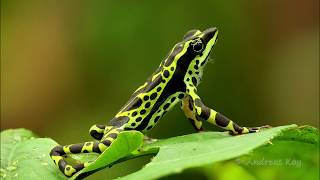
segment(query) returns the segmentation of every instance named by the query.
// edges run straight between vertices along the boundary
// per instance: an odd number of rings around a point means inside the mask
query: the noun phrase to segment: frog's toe
[[[258,132],[262,129],[267,129],[273,127],[269,125],[263,125],[265,126],[254,127],[250,127],[248,128],[249,132],[249,133],[253,133]]]

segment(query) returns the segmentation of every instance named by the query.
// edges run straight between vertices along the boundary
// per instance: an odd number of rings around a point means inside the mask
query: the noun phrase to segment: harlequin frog
[[[67,176],[71,176],[90,164],[86,162],[74,165],[68,164],[65,160],[63,156],[70,154],[87,153],[92,152],[97,153],[101,153],[110,147],[120,132],[134,130],[142,132],[144,134],[151,130],[170,109],[177,104],[181,102],[181,108],[186,116],[197,131],[202,131],[202,122],[208,122],[229,131],[233,134],[241,134],[257,132],[261,127],[256,127],[252,128],[240,126],[220,113],[206,106],[197,93],[197,87],[201,81],[204,68],[208,61],[208,57],[217,39],[218,32],[217,28],[209,28],[204,31],[196,30],[190,30],[184,35],[183,40],[175,45],[153,74],[147,80],[144,84],[137,88],[125,105],[119,111],[106,125],[95,125],[90,128],[90,135],[98,141],[91,141],[82,143],[63,146],[57,146],[52,149],[50,156],[62,172]]]

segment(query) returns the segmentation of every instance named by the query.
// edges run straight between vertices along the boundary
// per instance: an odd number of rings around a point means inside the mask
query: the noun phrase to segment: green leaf
[[[85,168],[73,176],[72,179],[75,179],[82,178],[96,171],[104,168],[114,163],[122,158],[126,158],[125,157],[130,155],[130,153],[136,150],[142,146],[143,142],[143,134],[137,131],[125,131],[120,133],[118,137],[106,151],[105,151],[89,166]]]
[[[224,132],[209,132],[193,134],[171,138],[163,140],[144,146],[141,150],[148,151],[155,148],[159,148],[159,152],[152,160],[152,161],[140,170],[136,172],[119,179],[154,179],[174,173],[178,173],[185,169],[193,167],[197,167],[220,161],[231,159],[248,153],[260,146],[265,144],[274,137],[280,134],[282,130],[294,127],[297,125],[290,125],[288,126],[283,126],[267,129],[257,133],[236,136],[232,136]]]
[[[282,135],[275,138],[272,143],[258,148],[252,153],[237,159],[237,164],[259,179],[263,180],[272,179],[319,179],[319,131],[315,128],[308,126],[302,126],[302,127],[286,130]],[[291,172],[289,173],[283,173],[285,172]]]
[[[1,133],[1,164],[0,175],[1,179],[27,179],[40,180],[44,178],[48,180],[61,179],[66,179],[61,173],[57,173],[57,170],[55,166],[49,156],[49,153],[52,147],[54,147],[57,143],[51,139],[45,138],[39,138],[30,131],[25,129],[17,129],[13,130],[6,130]]]
[[[60,179],[67,179],[54,164],[49,155],[50,150],[58,144],[56,142],[48,138],[36,138],[37,136],[30,131],[25,129],[16,129],[12,130],[6,130],[1,133],[1,162],[0,177],[4,179],[29,179],[38,180],[46,179],[51,180]],[[74,179],[84,177],[113,163],[129,155],[143,145],[143,134],[137,131],[131,131],[129,132],[121,132],[118,137],[113,143],[114,144],[97,158],[97,154],[92,153],[79,155],[72,155],[78,159],[76,160],[84,161],[95,160],[92,164],[81,171],[72,177]]]
[[[104,168],[123,161],[148,154],[156,154],[152,161],[139,171],[121,178],[124,179],[153,179],[180,172],[188,168],[203,166],[210,163],[219,162],[237,157],[249,153],[254,149],[264,144],[282,131],[291,127],[295,127],[294,124],[289,126],[282,126],[264,130],[258,133],[249,134],[236,136],[232,136],[225,132],[212,132],[198,133],[166,139],[167,140],[159,140],[153,143],[143,145],[143,134],[137,131],[126,131],[122,132],[109,148],[104,152],[90,165],[72,177],[72,179],[77,179],[85,177],[95,172]],[[53,163],[49,156],[49,151],[57,144],[53,140],[45,138],[36,138],[32,132],[22,129],[15,130],[6,130],[1,133],[1,177],[8,179],[18,178],[25,179],[61,179],[67,179]],[[314,142],[318,142],[316,137],[309,133],[304,133],[305,141]],[[87,161],[97,156],[89,153],[85,155],[74,157],[81,157],[81,161]],[[285,138],[292,138],[294,136],[290,133],[286,136],[279,136],[278,139]],[[292,141],[302,140],[303,138],[297,138]]]

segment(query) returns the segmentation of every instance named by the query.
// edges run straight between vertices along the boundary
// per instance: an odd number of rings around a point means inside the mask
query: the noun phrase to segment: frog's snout
[[[203,33],[203,37],[202,37],[206,44],[207,43],[211,40],[211,39],[215,37],[218,32],[218,29],[215,27],[210,28],[206,29]]]

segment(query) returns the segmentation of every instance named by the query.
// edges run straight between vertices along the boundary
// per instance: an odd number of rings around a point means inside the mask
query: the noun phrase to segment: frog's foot
[[[198,129],[196,129],[197,133],[200,133],[205,132],[204,128],[202,126]]]
[[[267,129],[273,127],[269,125],[263,125],[265,126],[255,127],[250,127],[248,128],[249,132],[249,133],[253,133],[258,132],[262,129]]]
[[[95,162],[93,161],[89,161],[84,163],[82,164],[84,164],[84,168],[89,166]]]
[[[258,132],[262,129],[267,129],[273,127],[269,125],[263,125],[265,126],[253,127],[243,127],[242,133],[235,133],[231,131],[228,132],[232,135],[238,135],[250,133],[254,133]]]
[[[144,139],[144,143],[148,144],[158,141],[158,139],[156,139],[149,137],[145,135],[143,141]]]

